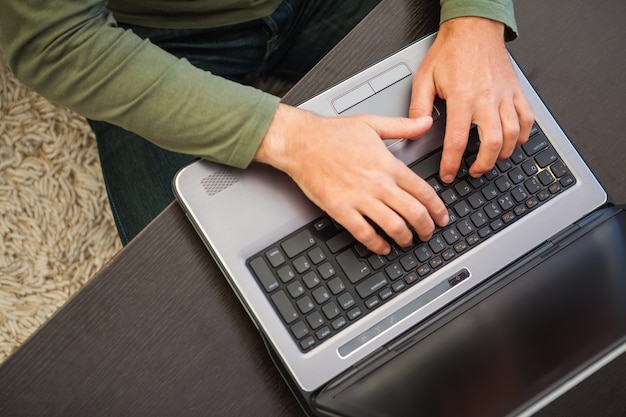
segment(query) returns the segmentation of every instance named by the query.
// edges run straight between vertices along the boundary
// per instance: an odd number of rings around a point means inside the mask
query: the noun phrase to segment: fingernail
[[[442,226],[444,226],[448,224],[450,220],[449,215],[447,214],[445,214],[442,220],[443,220],[443,222]]]
[[[442,181],[448,184],[453,182],[454,178],[454,176],[450,175],[446,175],[442,177],[441,176]]]

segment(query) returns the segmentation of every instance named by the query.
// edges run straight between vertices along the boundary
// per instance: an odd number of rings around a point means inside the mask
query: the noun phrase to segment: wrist
[[[478,34],[500,38],[504,41],[505,24],[501,22],[487,18],[475,16],[464,16],[447,20],[440,25],[439,33],[445,36],[450,36],[459,35],[468,36]]]
[[[285,104],[279,104],[272,120],[254,156],[255,161],[261,162],[272,166],[283,171],[288,172],[290,163],[293,162],[291,157],[292,153],[291,149],[301,134],[298,133],[299,127],[303,125],[303,119],[309,116],[307,112]]]

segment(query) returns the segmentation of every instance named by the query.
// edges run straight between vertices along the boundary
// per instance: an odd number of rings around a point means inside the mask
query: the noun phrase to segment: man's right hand
[[[420,137],[432,126],[432,118],[426,117],[415,119],[363,115],[331,118],[323,117],[288,105],[280,104],[272,122],[255,156],[255,160],[271,165],[287,173],[312,201],[344,227],[359,241],[375,253],[388,254],[391,246],[366,219],[370,219],[401,247],[408,246],[414,238],[407,224],[411,225],[421,240],[428,240],[432,235],[436,225],[445,226],[449,221],[447,209],[432,187],[388,151],[382,139]]]

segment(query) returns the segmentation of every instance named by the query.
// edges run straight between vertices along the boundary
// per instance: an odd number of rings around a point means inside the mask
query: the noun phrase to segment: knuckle
[[[374,229],[368,225],[355,226],[351,231],[352,234],[355,239],[369,247],[369,246],[374,245],[378,236]]]
[[[508,141],[517,141],[521,131],[521,128],[519,123],[510,123],[503,126],[503,134],[504,138]]]
[[[502,146],[503,141],[503,137],[499,135],[486,135],[485,139],[481,139],[480,148],[485,151],[489,152],[491,154],[495,153],[499,153]]]

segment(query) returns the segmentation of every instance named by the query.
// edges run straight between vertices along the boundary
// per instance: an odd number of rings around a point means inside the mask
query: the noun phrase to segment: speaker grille
[[[239,172],[231,169],[226,169],[214,173],[208,176],[201,180],[201,185],[210,196],[212,196],[220,192],[238,182],[240,178]]]

